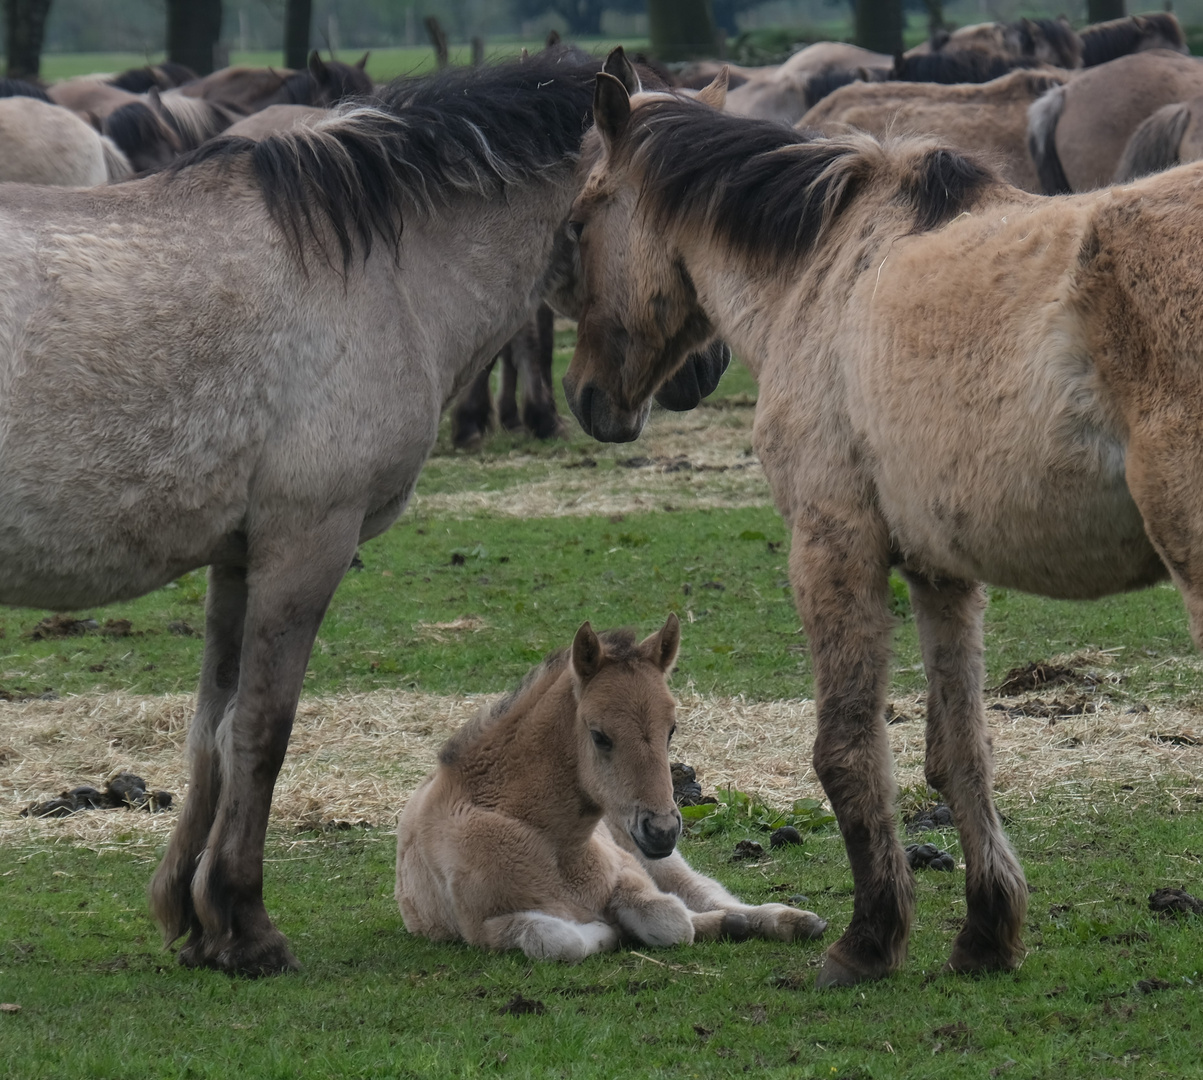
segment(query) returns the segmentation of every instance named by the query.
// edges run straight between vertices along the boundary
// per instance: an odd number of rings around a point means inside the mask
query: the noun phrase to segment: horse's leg
[[[659,890],[637,860],[626,852],[616,848],[620,855],[620,869],[607,906],[607,915],[620,926],[625,934],[642,943],[655,946],[664,946],[693,943],[694,927],[690,912],[680,898]]]
[[[451,423],[453,446],[458,449],[476,449],[492,425],[492,400],[490,386],[491,374],[497,359],[493,360],[473,381],[461,395],[452,410]]]
[[[966,862],[967,921],[954,944],[948,967],[956,971],[1008,970],[1018,965],[1024,954],[1020,938],[1029,895],[1023,872],[1006,838],[993,803],[993,761],[982,696],[984,677],[982,621],[986,601],[978,585],[961,581],[931,581],[916,575],[907,574],[928,684],[926,776],[928,783],[946,798],[958,829]]]
[[[216,732],[220,783],[214,819],[191,883],[192,904],[201,928],[200,939],[180,954],[181,962],[250,975],[269,974],[297,967],[286,940],[269,919],[262,898],[263,852],[272,792],[286,750],[310,652],[324,612],[356,549],[362,515],[349,512],[312,524],[300,535],[277,535],[258,547],[251,545],[247,578],[247,604],[237,694]]]
[[[515,359],[515,344],[522,331],[505,344],[500,354],[501,366],[501,377],[497,402],[499,423],[507,431],[518,434],[522,429],[522,424],[517,403],[518,383],[518,374]]]
[[[149,891],[150,907],[168,945],[185,933],[192,933],[187,948],[197,944],[202,931],[191,901],[191,884],[197,861],[203,851],[215,814],[221,786],[221,768],[216,739],[217,729],[237,691],[247,593],[245,569],[239,567],[214,566],[209,569],[205,617],[205,643],[196,709],[189,731],[190,780],[186,799],[166,853],[152,880]]]
[[[837,506],[830,512],[811,504],[793,523],[790,563],[791,578],[813,657],[818,722],[813,764],[839,822],[851,866],[855,891],[853,917],[842,937],[830,946],[817,985],[846,985],[887,975],[904,962],[913,906],[913,877],[897,835],[895,817],[896,790],[884,716],[892,624],[889,608],[889,539],[885,524],[871,508]]]
[[[543,440],[564,436],[566,428],[556,409],[552,372],[554,353],[554,312],[545,302],[515,339],[516,362],[521,371],[523,386],[523,424],[530,433]]]
[[[490,918],[483,923],[483,936],[486,946],[497,950],[520,949],[531,959],[546,959],[575,963],[594,953],[617,949],[619,942],[617,931],[604,921],[578,922],[540,911],[524,911]]]

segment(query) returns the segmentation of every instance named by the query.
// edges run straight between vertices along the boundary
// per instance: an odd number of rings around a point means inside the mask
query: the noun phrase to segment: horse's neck
[[[438,343],[438,377],[444,408],[489,363],[536,309],[558,229],[566,216],[574,193],[567,167],[557,181],[516,185],[491,201],[461,196],[429,216],[407,225],[401,248],[408,296],[416,322],[431,329],[429,340]]]

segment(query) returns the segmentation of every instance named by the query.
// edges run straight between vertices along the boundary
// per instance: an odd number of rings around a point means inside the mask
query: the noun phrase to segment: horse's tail
[[[129,160],[119,147],[109,137],[101,135],[100,138],[103,156],[108,182],[112,183],[130,178],[134,175],[134,171]]]
[[[1139,177],[1164,170],[1179,163],[1179,147],[1190,117],[1190,108],[1187,104],[1177,103],[1164,106],[1145,119],[1136,129],[1129,140],[1113,177],[1112,183],[1126,183]]]
[[[1036,169],[1044,194],[1052,195],[1073,193],[1065,173],[1056,148],[1055,138],[1057,125],[1064,106],[1066,86],[1057,86],[1040,97],[1029,107],[1027,135],[1028,150]]]

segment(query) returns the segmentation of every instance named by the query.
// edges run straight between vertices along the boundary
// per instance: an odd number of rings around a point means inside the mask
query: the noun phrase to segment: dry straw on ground
[[[134,771],[152,786],[187,796],[185,737],[192,702],[189,696],[144,697],[108,694],[0,705],[0,844],[54,841],[161,844],[179,812],[89,811],[56,820],[19,817],[22,808],[78,784],[98,785],[118,770]],[[328,827],[341,822],[391,826],[410,792],[433,765],[442,741],[477,710],[486,698],[378,692],[303,700],[273,804],[273,826],[282,830]],[[988,712],[994,733],[999,792],[1002,800],[1139,798],[1167,786],[1181,799],[1203,791],[1203,714],[1156,706],[1134,713],[1098,694],[1090,697],[1097,712],[1046,717],[1020,715],[1032,699],[1005,699]],[[732,785],[783,809],[799,797],[823,797],[809,762],[816,715],[812,701],[753,702],[704,696],[682,692],[674,755],[695,766],[706,791]],[[921,789],[924,740],[921,699],[894,702],[894,711],[907,719],[888,728],[903,789]]]

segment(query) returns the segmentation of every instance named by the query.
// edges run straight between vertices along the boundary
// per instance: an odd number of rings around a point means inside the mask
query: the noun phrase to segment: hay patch
[[[158,697],[108,694],[0,705],[0,843],[66,841],[161,844],[179,811],[156,814],[124,810],[83,812],[68,818],[20,818],[21,809],[81,783],[98,784],[120,770],[129,770],[184,799],[187,792],[185,739],[193,701],[187,694]],[[272,825],[281,830],[337,827],[340,823],[391,826],[409,795],[435,763],[439,746],[490,698],[482,695],[446,696],[380,691],[303,700],[273,802]],[[1136,713],[1099,695],[1096,712],[1034,718],[1025,714],[1020,699],[1003,699],[987,712],[994,737],[998,792],[1007,801],[1059,798],[1133,800],[1171,785],[1180,798],[1203,792],[1203,712],[1156,706]],[[705,792],[732,785],[782,809],[799,797],[824,797],[809,761],[816,727],[813,701],[758,702],[704,696],[682,691],[674,758],[694,765]],[[919,698],[894,703],[896,711],[914,719],[888,727],[899,783],[903,788],[923,785],[923,701]]]

